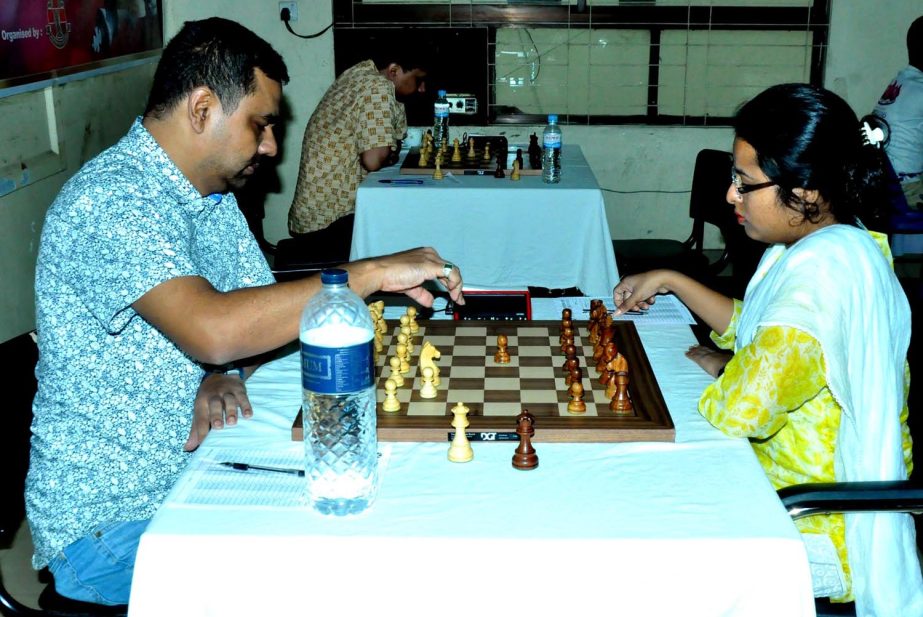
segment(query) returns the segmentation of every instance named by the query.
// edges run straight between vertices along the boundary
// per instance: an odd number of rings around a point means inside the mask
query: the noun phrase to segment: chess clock
[[[455,320],[473,320],[512,321],[531,320],[531,297],[528,290],[464,290],[465,304],[461,305],[456,304],[452,306],[452,315]]]

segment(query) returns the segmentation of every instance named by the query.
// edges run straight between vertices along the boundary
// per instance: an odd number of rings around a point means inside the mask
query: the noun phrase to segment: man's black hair
[[[259,69],[269,78],[282,84],[288,83],[289,77],[284,60],[267,42],[237,22],[217,17],[196,21],[187,21],[164,49],[156,71],[144,116],[159,118],[171,110],[189,93],[196,88],[204,86],[215,92],[226,114],[233,113],[243,97],[254,92],[256,87],[255,69]]]

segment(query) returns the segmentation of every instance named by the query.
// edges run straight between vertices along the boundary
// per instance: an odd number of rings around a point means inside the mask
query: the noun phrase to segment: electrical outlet
[[[289,20],[290,22],[294,22],[298,21],[298,6],[297,2],[279,2],[278,5],[281,20],[281,13],[283,9],[288,9],[290,17]]]

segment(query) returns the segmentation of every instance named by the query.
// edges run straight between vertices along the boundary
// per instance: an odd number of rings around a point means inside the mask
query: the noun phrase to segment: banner
[[[0,88],[90,69],[107,64],[122,57],[159,49],[163,46],[161,0],[1,0],[0,5]]]

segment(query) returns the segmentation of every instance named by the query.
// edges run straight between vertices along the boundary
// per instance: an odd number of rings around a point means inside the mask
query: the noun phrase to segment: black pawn
[[[517,416],[517,425],[516,432],[520,439],[519,444],[512,458],[512,464],[514,468],[522,470],[530,470],[536,468],[539,463],[538,457],[531,443],[531,439],[534,434],[534,416],[525,410]]]
[[[505,177],[505,173],[503,167],[502,155],[498,152],[497,159],[497,165],[496,169],[494,173],[494,177],[500,179]]]

